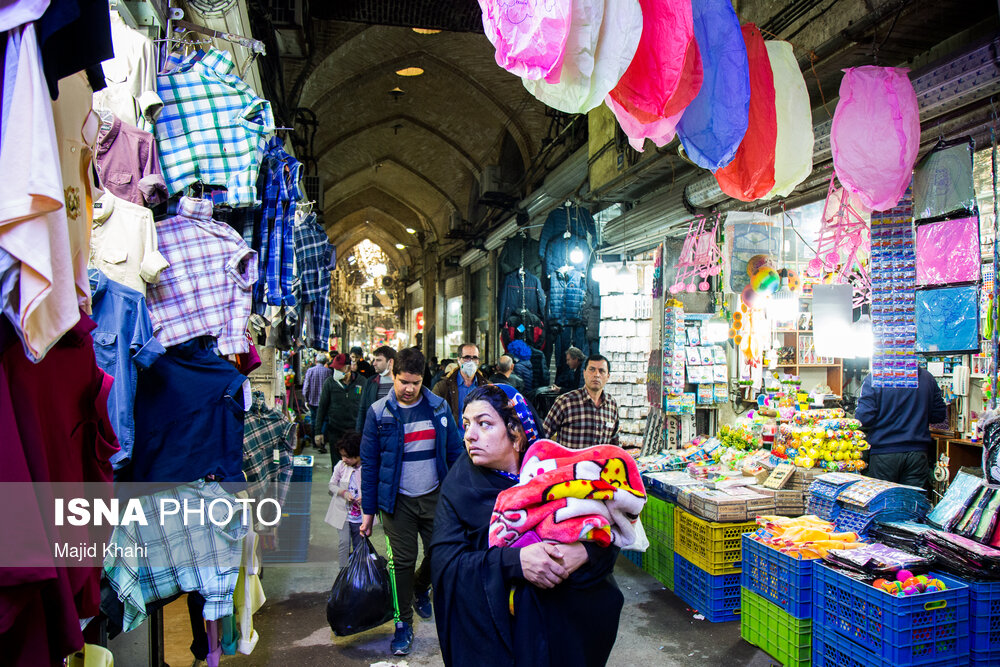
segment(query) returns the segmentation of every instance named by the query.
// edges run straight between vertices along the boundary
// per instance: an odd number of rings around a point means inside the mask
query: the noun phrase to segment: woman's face
[[[463,421],[465,430],[464,441],[468,453],[474,465],[515,473],[519,470],[519,453],[505,423],[495,409],[487,401],[472,401],[466,408],[463,414]]]

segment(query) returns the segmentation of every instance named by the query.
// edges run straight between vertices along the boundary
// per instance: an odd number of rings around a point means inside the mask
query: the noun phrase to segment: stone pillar
[[[475,342],[477,338],[474,328],[475,322],[473,304],[472,306],[473,290],[472,271],[467,265],[463,270],[462,313],[463,341],[468,341]]]
[[[423,258],[423,269],[422,282],[424,301],[423,309],[424,321],[424,352],[428,360],[432,357],[437,355],[436,343],[438,334],[436,330],[438,293],[439,289],[443,289],[443,282],[439,283],[439,273],[438,250],[437,244],[429,244],[425,250]]]

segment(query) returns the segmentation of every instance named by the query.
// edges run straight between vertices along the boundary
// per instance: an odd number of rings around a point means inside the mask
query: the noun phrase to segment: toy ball
[[[931,587],[938,591],[943,591],[948,589],[944,582],[939,579],[930,579],[927,583],[927,587],[928,591]]]
[[[919,586],[910,586],[908,587],[904,587],[903,592],[906,596],[918,594],[922,592]]]
[[[744,306],[751,308],[753,307],[757,294],[754,290],[751,284],[744,288],[741,294],[741,300]]]
[[[789,270],[787,273],[787,281],[788,289],[793,292],[798,291],[800,284],[800,280],[797,273],[794,271]]]
[[[754,255],[747,261],[747,273],[751,278],[762,268],[767,265],[768,259],[767,255]]]
[[[886,583],[890,583],[884,578],[878,578],[872,583],[873,587],[878,588],[883,588],[883,587]]]
[[[897,572],[896,577],[897,581],[904,582],[914,576],[912,572],[906,569],[902,569]]]
[[[920,574],[922,575],[917,575],[916,578],[919,582],[925,585],[930,581],[929,577],[927,577],[927,575]]]
[[[903,592],[903,588],[899,581],[891,581],[885,583],[882,588],[886,592],[893,596],[899,595]]]
[[[902,582],[904,588],[915,586],[921,583],[917,577],[915,576],[909,578]]]
[[[774,269],[765,266],[751,276],[750,285],[756,293],[768,295],[777,291],[780,286],[780,278],[778,274]]]

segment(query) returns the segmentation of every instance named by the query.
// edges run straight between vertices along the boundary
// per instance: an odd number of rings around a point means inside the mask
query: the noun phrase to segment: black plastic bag
[[[371,629],[392,620],[394,616],[394,602],[386,560],[376,552],[367,536],[350,556],[347,566],[340,571],[333,585],[327,605],[327,620],[334,634],[341,636],[351,635]]]

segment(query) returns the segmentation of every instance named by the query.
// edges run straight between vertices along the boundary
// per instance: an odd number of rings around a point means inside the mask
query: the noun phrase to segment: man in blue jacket
[[[389,649],[394,655],[407,655],[413,646],[413,609],[423,618],[430,618],[432,611],[430,597],[431,574],[428,556],[439,489],[451,465],[463,452],[462,440],[448,403],[422,386],[425,358],[417,348],[406,348],[398,353],[393,369],[394,384],[388,395],[372,404],[365,419],[361,446],[363,519],[360,531],[365,537],[371,534],[375,512],[380,512],[386,536],[389,566],[395,599],[395,633]],[[425,558],[417,569],[418,535],[423,544]]]
[[[874,388],[870,374],[864,381],[855,414],[867,433],[867,439],[871,446],[868,475],[875,478],[923,488],[928,479],[930,466],[928,455],[932,442],[929,425],[944,421],[947,416],[946,408],[939,388],[933,376],[922,367],[918,372],[918,386],[914,388]]]

